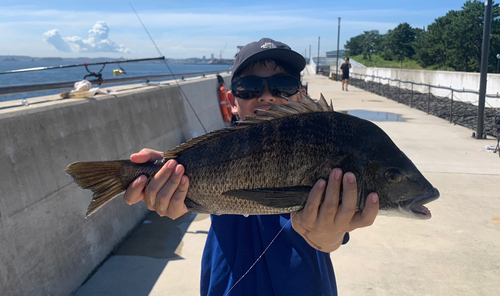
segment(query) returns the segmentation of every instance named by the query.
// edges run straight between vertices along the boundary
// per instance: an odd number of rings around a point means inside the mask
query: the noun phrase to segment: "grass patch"
[[[414,69],[422,70],[426,69],[419,65],[416,61],[407,58],[406,57],[402,64],[400,61],[392,61],[386,60],[379,56],[372,53],[371,60],[364,59],[362,54],[355,56],[351,56],[350,58],[368,67],[391,68]]]

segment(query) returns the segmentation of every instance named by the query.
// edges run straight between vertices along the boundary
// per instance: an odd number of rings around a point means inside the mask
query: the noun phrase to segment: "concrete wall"
[[[465,89],[479,91],[480,73],[441,71],[417,70],[382,68],[372,68],[374,67],[362,68],[354,67],[350,70],[354,73],[378,76],[387,78],[404,80],[430,84],[438,86],[439,85],[456,89]],[[500,74],[488,74],[487,79],[487,94],[497,94],[499,98],[486,98],[486,107],[500,107]],[[456,100],[470,102],[477,105],[478,98],[477,94],[453,92]],[[443,89],[431,88],[431,93],[437,96],[447,97],[451,97],[451,91]],[[427,93],[429,88],[426,86],[418,86],[414,85],[414,90]],[[411,84],[400,83],[402,88],[411,89]],[[399,86],[399,82],[391,82],[391,86]],[[388,80],[380,80],[382,84],[388,84]],[[380,82],[376,77],[374,82]],[[372,79],[366,78],[367,81]]]
[[[100,95],[90,99],[70,99],[60,100],[55,97],[47,97],[30,101],[33,105],[0,109],[0,165],[0,295],[68,295],[80,285],[92,271],[134,227],[146,215],[147,209],[143,203],[133,206],[126,205],[120,196],[88,219],[83,219],[91,198],[91,192],[79,188],[64,171],[67,165],[76,161],[126,159],[131,154],[145,147],[161,150],[167,150],[191,138],[192,132],[202,134],[203,129],[176,85],[170,81],[171,85],[148,87],[138,85],[121,87],[117,95]],[[215,76],[194,78],[181,82],[182,88],[208,131],[225,127],[220,111]]]

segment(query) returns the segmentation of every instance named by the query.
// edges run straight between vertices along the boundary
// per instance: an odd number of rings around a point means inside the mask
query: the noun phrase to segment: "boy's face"
[[[243,99],[229,95],[229,97],[232,107],[232,114],[238,114],[243,121],[248,116],[254,115],[257,109],[262,109],[266,110],[270,108],[268,101],[277,104],[284,104],[288,101],[279,97],[273,97],[267,84],[265,84],[262,92],[259,97],[252,99]],[[275,68],[273,64],[267,63],[266,67],[262,66],[256,66],[245,69],[238,77],[252,76],[253,75],[261,77],[269,77],[278,74],[286,73],[280,68]],[[294,101],[300,100],[301,96],[300,91],[298,93],[289,97],[289,100]],[[302,89],[300,90],[304,91],[306,90]]]

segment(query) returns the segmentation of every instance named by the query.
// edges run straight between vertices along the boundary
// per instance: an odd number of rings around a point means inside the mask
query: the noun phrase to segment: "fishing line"
[[[237,284],[243,279],[258,262],[263,256],[279,235],[284,229],[291,221],[295,213],[292,213],[290,217],[290,220],[285,224],[271,241],[261,254],[249,268],[233,285],[224,295],[224,296],[228,295]]]
[[[205,133],[207,133],[207,131],[198,115],[197,114],[187,96],[184,92],[173,72],[169,66],[165,59],[163,60],[174,80],[181,92],[181,93],[184,97],[193,111],[193,112],[200,123]],[[153,43],[156,49],[161,56],[163,56],[163,55],[156,44],[140,17],[130,2],[129,3],[129,4],[134,12],[148,35],[150,39]]]
[[[229,294],[233,289],[250,271],[258,262],[263,256],[284,229],[292,220],[296,212],[290,214],[290,219],[279,231],[264,250],[262,253],[249,268],[233,285],[223,296],[225,296]],[[303,95],[312,100],[312,98],[304,92],[300,91],[302,95]],[[283,96],[279,96],[284,99],[288,102],[290,101],[288,97]],[[308,197],[307,195],[303,200],[301,204],[305,204]],[[333,112],[333,102],[330,107]]]

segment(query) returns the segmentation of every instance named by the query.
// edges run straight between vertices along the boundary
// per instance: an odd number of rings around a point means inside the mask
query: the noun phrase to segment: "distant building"
[[[335,51],[327,51],[326,53],[326,57],[329,58],[336,58],[337,56],[337,50],[333,50]],[[339,58],[345,56],[346,52],[346,50],[345,49],[341,49],[340,51],[339,49]]]
[[[314,62],[315,63],[321,65],[328,65],[330,64],[330,60],[326,57],[322,56],[320,56],[318,60],[318,57],[312,57],[312,58]],[[319,59],[319,63],[318,61]]]

